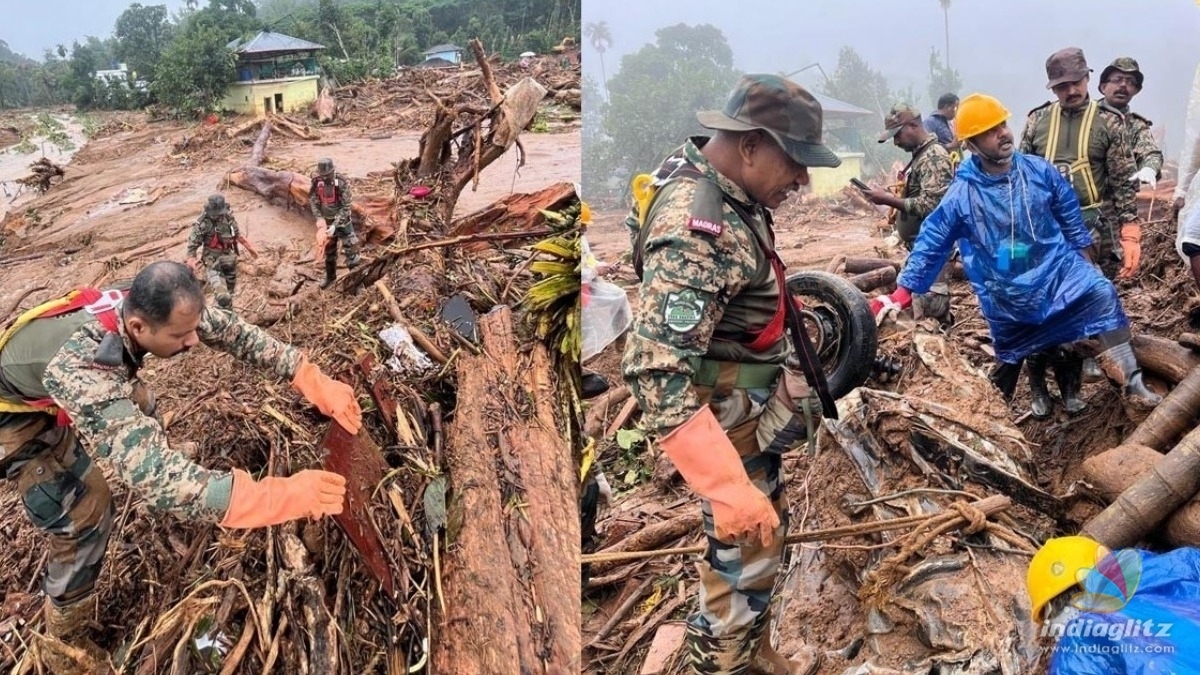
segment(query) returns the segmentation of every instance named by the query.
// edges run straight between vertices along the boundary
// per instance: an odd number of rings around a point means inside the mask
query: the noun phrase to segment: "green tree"
[[[608,92],[608,79],[605,71],[604,54],[611,45],[613,41],[611,31],[606,21],[590,22],[585,28],[584,33],[593,48],[599,54],[603,89]]]
[[[931,48],[929,59],[929,82],[928,91],[930,98],[930,110],[935,106],[937,101],[943,94],[950,93],[958,94],[962,87],[961,79],[957,70],[947,68],[939,58],[937,50]]]
[[[661,159],[688,136],[701,131],[694,114],[699,110],[719,108],[740,74],[733,66],[733,54],[722,32],[711,24],[693,26],[680,24],[656,30],[656,42],[643,47],[637,52],[623,57],[619,70],[608,84],[609,95],[602,125],[604,135],[612,141],[612,155],[606,160],[610,174],[621,176],[626,186],[633,174],[654,169]]]
[[[133,3],[121,14],[116,23],[114,33],[117,42],[116,54],[134,74],[135,78],[148,79],[152,77],[154,67],[171,39],[172,28],[165,5],[156,5],[144,6],[138,3]]]
[[[822,92],[835,98],[875,112],[876,115],[859,117],[847,124],[853,133],[837,135],[853,149],[864,152],[867,158],[866,166],[867,172],[887,170],[892,162],[903,159],[908,155],[891,144],[876,144],[874,138],[883,127],[883,118],[895,102],[904,101],[914,105],[919,105],[915,92],[910,88],[904,91],[893,92],[886,77],[879,71],[873,69],[853,47],[845,46],[840,50],[837,64],[832,76],[828,78],[821,88]]]
[[[199,114],[216,108],[228,86],[236,77],[234,53],[225,47],[229,40],[228,33],[216,25],[201,22],[191,24],[167,47],[155,69],[155,77],[151,90],[160,102],[182,113]]]

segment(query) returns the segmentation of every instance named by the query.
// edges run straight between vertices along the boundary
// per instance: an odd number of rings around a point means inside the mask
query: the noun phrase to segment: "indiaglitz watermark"
[[[1041,637],[1058,639],[1065,636],[1076,637],[1105,637],[1112,641],[1118,641],[1128,638],[1170,638],[1173,624],[1169,622],[1162,622],[1149,619],[1127,619],[1121,623],[1107,620],[1095,620],[1089,617],[1079,617],[1067,624],[1048,622],[1043,625],[1040,632]]]

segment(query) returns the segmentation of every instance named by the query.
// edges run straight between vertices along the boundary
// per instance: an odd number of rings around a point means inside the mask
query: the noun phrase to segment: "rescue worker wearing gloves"
[[[925,292],[935,280],[956,242],[962,255],[964,269],[978,297],[981,311],[988,323],[999,365],[991,379],[1009,400],[1014,393],[1022,362],[1028,358],[1040,365],[1030,371],[1035,406],[1049,410],[1049,396],[1045,389],[1044,364],[1053,354],[1056,378],[1067,410],[1077,412],[1084,406],[1079,398],[1082,364],[1080,357],[1055,347],[1096,335],[1104,351],[1097,358],[1107,377],[1123,385],[1125,393],[1137,403],[1155,405],[1162,400],[1145,386],[1130,343],[1130,328],[1114,287],[1086,257],[1093,241],[1085,226],[1074,191],[1053,165],[1041,158],[1016,152],[1012,132],[1006,123],[1010,113],[996,98],[974,93],[961,101],[956,133],[973,155],[963,163],[950,190],[926,221],[898,279],[895,293],[870,300],[878,322],[886,311],[908,307],[913,293]]]
[[[779,674],[811,673],[819,664],[819,654],[806,663],[780,655],[768,640],[771,594],[783,554],[788,512],[781,454],[802,442],[821,408],[805,381],[810,377],[818,396],[830,402],[824,414],[836,414],[824,382],[807,369],[803,375],[788,365],[794,351],[783,327],[787,312],[784,269],[774,250],[770,212],[808,181],[808,167],[837,167],[841,160],[821,142],[823,112],[818,101],[806,90],[783,77],[762,74],[742,76],[722,110],[697,113],[701,126],[715,130],[715,136],[691,138],[655,172],[655,191],[644,211],[632,216],[634,265],[642,279],[622,364],[625,377],[662,449],[700,500],[709,549],[699,567],[701,586],[697,611],[689,617],[686,638],[692,672],[704,674],[760,673]],[[797,338],[799,363],[818,366],[809,344]]]
[[[327,157],[318,161],[317,174],[311,180],[309,202],[314,218],[325,223],[324,256],[325,278],[319,288],[324,289],[332,285],[336,278],[338,245],[340,240],[347,268],[353,269],[360,263],[359,242],[351,217],[351,204],[352,196],[348,181],[340,174],[335,172],[333,161]]]
[[[1020,153],[1041,156],[1054,165],[1073,188],[1094,242],[1093,260],[1109,278],[1131,279],[1137,271],[1141,255],[1141,233],[1136,203],[1137,168],[1122,114],[1108,105],[1090,99],[1088,94],[1089,68],[1082,50],[1072,47],[1056,51],[1046,60],[1047,88],[1052,90],[1057,99],[1030,111],[1019,147]]]
[[[1129,179],[1135,183],[1146,183],[1154,190],[1161,175],[1163,156],[1156,143],[1150,130],[1153,122],[1130,109],[1130,101],[1142,90],[1144,77],[1136,60],[1130,57],[1119,57],[1101,72],[1099,90],[1104,96],[1097,102],[1101,106],[1108,106],[1122,113],[1124,126],[1131,145],[1137,170]]]
[[[1027,590],[1038,635],[1054,640],[1049,666],[1050,675],[1147,675],[1165,673],[1176,675],[1200,675],[1200,653],[1194,647],[1200,639],[1200,549],[1183,548],[1160,554],[1131,548],[1114,552],[1085,536],[1066,536],[1048,540],[1033,557],[1027,571]]]
[[[106,478],[94,461],[105,462],[117,477],[156,510],[167,511],[186,520],[209,522],[232,528],[260,528],[297,519],[341,513],[345,488],[342,475],[309,469],[288,477],[266,477],[256,480],[244,470],[220,471],[200,467],[171,447],[155,412],[155,399],[137,376],[147,354],[166,359],[183,353],[201,342],[288,379],[294,389],[353,434],[361,427],[361,412],[351,387],[328,378],[296,348],[283,343],[225,310],[206,308],[202,287],[187,267],[177,262],[156,262],[138,272],[128,292],[87,290],[26,312],[0,338],[0,471],[21,493],[27,517],[49,536],[44,586],[46,633],[103,660],[107,656],[85,636],[87,623],[97,614],[96,585],[114,523],[114,507]],[[55,673],[68,672],[69,663],[48,664]]]
[[[195,271],[204,268],[209,286],[214,290],[218,306],[224,309],[232,309],[232,300],[237,283],[238,237],[238,226],[223,195],[215,194],[208,198],[203,213],[195,222],[189,235],[187,247],[187,264]],[[197,259],[197,253],[202,247],[203,251]]]

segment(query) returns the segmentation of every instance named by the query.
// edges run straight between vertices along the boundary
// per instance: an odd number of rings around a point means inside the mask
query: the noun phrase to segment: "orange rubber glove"
[[[334,515],[342,512],[345,493],[345,478],[340,474],[319,470],[304,470],[290,477],[268,477],[256,482],[245,470],[234,469],[232,493],[228,510],[220,526],[232,528],[256,528],[274,525],[306,517],[318,518],[325,515]]]
[[[765,548],[772,545],[780,519],[768,497],[751,483],[735,448],[721,428],[711,409],[706,404],[697,413],[660,440],[659,444],[693,491],[711,502],[716,538],[730,544],[740,540],[760,541]]]
[[[1141,237],[1140,225],[1136,223],[1127,223],[1121,226],[1120,243],[1123,255],[1123,265],[1117,276],[1118,279],[1125,279],[1133,277],[1137,270],[1140,261],[1141,253],[1140,241]]]
[[[300,365],[297,369],[291,384],[298,391],[324,414],[332,418],[350,433],[355,436],[361,428],[361,409],[355,397],[353,387],[331,379],[324,375],[317,366],[309,362],[306,356],[302,356]]]

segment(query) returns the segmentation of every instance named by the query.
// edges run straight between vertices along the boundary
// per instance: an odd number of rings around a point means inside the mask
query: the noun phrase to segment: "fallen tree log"
[[[894,283],[897,277],[897,271],[894,267],[888,266],[883,266],[851,277],[847,280],[857,288],[865,293],[893,283]]]
[[[505,197],[484,208],[460,218],[452,224],[447,233],[451,236],[460,236],[484,231],[501,232],[514,232],[529,231],[545,227],[546,221],[540,210],[556,211],[564,207],[576,198],[573,185],[569,183],[558,183],[534,193],[528,194],[517,193]],[[475,246],[482,249],[487,244]]]
[[[688,512],[643,528],[619,542],[596,553],[599,556],[607,556],[616,553],[654,550],[661,545],[688,535],[694,535],[702,532],[702,516],[699,509],[693,509]],[[620,563],[615,560],[602,560],[591,565],[590,574],[599,575],[611,570]]]
[[[572,672],[578,667],[580,638],[578,481],[557,414],[559,394],[547,349],[539,342],[523,352],[514,331],[512,310],[501,306],[478,320],[483,355],[461,354],[457,363],[458,399],[471,405],[460,405],[448,430],[446,461],[452,493],[449,512],[451,546],[445,557],[444,580],[447,613],[440,618],[432,654],[432,671],[448,675],[548,673]]]
[[[1144,368],[1174,384],[1182,381],[1196,366],[1200,365],[1200,357],[1189,349],[1172,340],[1151,335],[1140,334],[1134,335],[1131,342],[1139,364]]]
[[[1156,465],[1120,494],[1112,504],[1085,524],[1082,533],[1104,544],[1114,550],[1131,546],[1152,532],[1173,512],[1200,490],[1200,426],[1190,432]]]
[[[1097,496],[1107,504],[1111,503],[1160,463],[1165,457],[1159,452],[1146,446],[1126,444],[1087,459],[1081,468],[1085,480],[1091,485]],[[1164,527],[1158,528],[1168,543],[1174,546],[1200,546],[1200,496],[1194,495],[1170,514]]]
[[[1134,445],[1147,446],[1163,453],[1186,430],[1192,427],[1200,411],[1200,368],[1194,368],[1154,409],[1149,415],[1124,442],[1124,445]]]
[[[898,272],[901,267],[901,263],[890,260],[881,258],[857,257],[846,257],[844,261],[844,269],[845,273],[852,275],[860,274],[884,267],[892,267]]]

